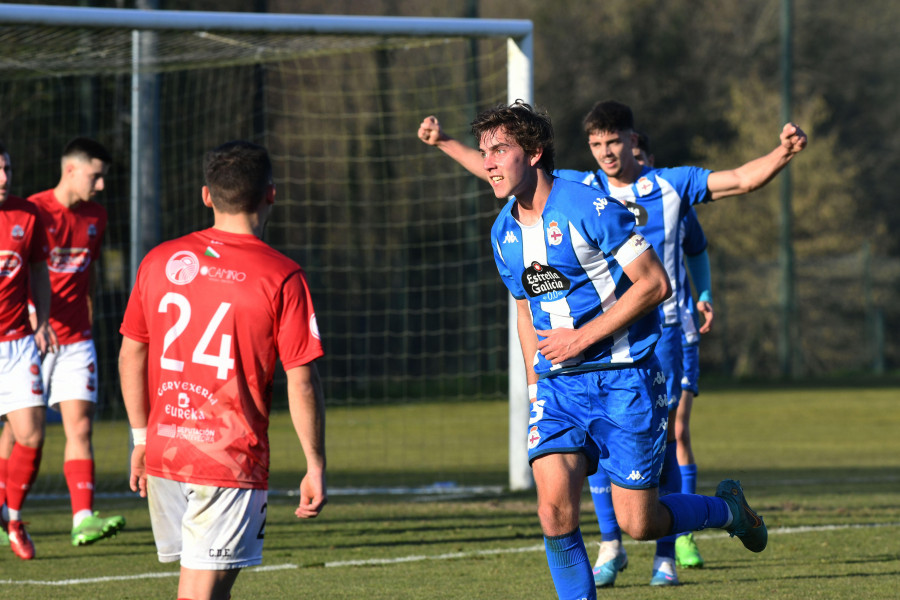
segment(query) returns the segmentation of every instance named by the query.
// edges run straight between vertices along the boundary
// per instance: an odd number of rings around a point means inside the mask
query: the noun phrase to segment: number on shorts
[[[266,522],[267,516],[267,503],[264,503],[261,511],[263,515],[263,521],[257,536],[257,539],[264,539]]]

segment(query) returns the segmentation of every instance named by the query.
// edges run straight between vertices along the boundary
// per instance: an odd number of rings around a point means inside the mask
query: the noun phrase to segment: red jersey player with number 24
[[[306,459],[307,471],[300,484],[300,503],[294,514],[302,518],[316,517],[325,505],[324,402],[315,362],[323,354],[309,290],[301,266],[259,240],[275,198],[271,162],[264,147],[235,140],[206,153],[203,203],[214,212],[214,226],[159,245],[142,261],[120,331],[124,335],[119,361],[122,391],[134,439],[130,479],[132,489],[147,497],[160,562],[182,561],[178,598],[227,598],[241,568],[260,564],[266,516],[269,459],[268,426],[274,368],[279,357],[287,374],[287,391],[291,416]]]

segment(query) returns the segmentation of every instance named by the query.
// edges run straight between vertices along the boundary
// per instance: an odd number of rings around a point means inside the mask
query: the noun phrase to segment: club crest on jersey
[[[649,179],[645,177],[640,177],[637,182],[635,186],[638,192],[638,195],[642,197],[645,196],[651,192],[653,188],[653,183]]]
[[[527,294],[532,297],[542,296],[549,293],[564,291],[570,289],[570,282],[566,276],[552,266],[543,265],[536,261],[533,261],[531,266],[525,269],[522,275],[522,284]]]
[[[24,238],[25,232],[21,225],[17,224],[12,227],[11,234],[12,239],[16,241],[20,241]]]
[[[89,223],[87,231],[89,238],[93,238],[97,236],[97,229],[95,224],[93,223]]]
[[[176,285],[185,285],[190,283],[198,275],[200,268],[199,260],[193,252],[183,250],[173,254],[167,262],[165,268],[165,272],[166,276],[170,282]]]
[[[551,221],[547,229],[547,239],[548,245],[558,245],[562,242],[563,234],[556,221]]]

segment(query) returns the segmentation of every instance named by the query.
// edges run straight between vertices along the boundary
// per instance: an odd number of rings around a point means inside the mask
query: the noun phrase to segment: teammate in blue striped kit
[[[655,307],[672,293],[668,275],[644,237],[634,229],[634,218],[619,204],[593,189],[553,177],[553,137],[549,117],[520,102],[483,112],[471,124],[480,148],[481,176],[491,183],[497,198],[511,198],[492,227],[492,243],[500,276],[516,299],[519,332],[532,400],[531,418],[527,432],[529,453],[538,492],[538,508],[551,575],[560,598],[597,598],[593,575],[579,528],[580,497],[585,477],[601,468],[613,479],[612,494],[622,528],[635,539],[654,539],[677,532],[720,526],[739,538],[747,548],[758,553],[766,547],[767,533],[762,519],[748,507],[739,484],[727,479],[718,486],[716,497],[672,494],[660,499],[658,487],[667,431],[665,377],[652,351],[660,332]],[[424,142],[439,145],[437,120],[429,116],[418,132]]]

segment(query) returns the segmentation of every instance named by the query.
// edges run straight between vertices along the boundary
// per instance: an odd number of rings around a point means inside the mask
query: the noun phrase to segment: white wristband
[[[529,399],[535,399],[537,396],[537,383],[533,383],[535,384],[529,384],[528,387],[528,395]]]
[[[143,428],[132,428],[131,431],[134,446],[142,445],[146,445],[147,432],[147,428],[145,427]]]

